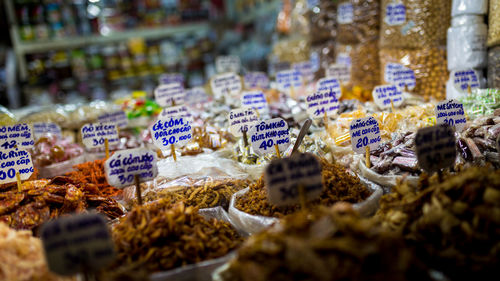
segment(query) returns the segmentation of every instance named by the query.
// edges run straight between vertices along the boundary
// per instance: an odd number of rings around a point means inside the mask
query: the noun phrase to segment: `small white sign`
[[[269,87],[269,79],[267,75],[263,72],[248,72],[244,77],[245,88],[249,89],[253,89],[258,88],[265,89]]]
[[[300,72],[300,74],[304,80],[308,82],[312,82],[314,79],[314,67],[310,61],[302,61],[304,62],[300,62],[292,64],[292,69]]]
[[[258,123],[259,119],[257,114],[254,109],[248,108],[241,108],[239,109],[235,109],[230,111],[228,115],[229,125],[229,132],[235,136],[240,138],[243,134],[243,130],[248,132],[250,128],[254,125]]]
[[[135,149],[124,150],[116,152],[109,158],[105,162],[104,166],[107,182],[112,186],[118,188],[123,188],[134,184],[135,180],[135,175],[139,175],[139,181],[142,182],[151,181],[157,176],[158,172],[156,154],[146,148],[137,148]]]
[[[172,106],[172,101],[177,105],[184,103],[185,96],[185,92],[184,87],[179,83],[175,82],[173,83],[160,85],[154,90],[155,100],[161,107],[167,107]]]
[[[10,126],[0,126],[0,149],[11,149],[16,147],[19,148],[30,148],[34,146],[34,138],[31,127],[25,123],[21,123],[23,124],[18,124]]]
[[[349,83],[351,79],[351,68],[349,65],[343,64],[331,64],[326,70],[326,75],[327,77],[336,78],[343,83]]]
[[[105,146],[105,139],[108,139],[108,145],[110,146],[119,144],[119,137],[117,127],[117,125],[113,123],[91,123],[83,125],[81,129],[82,141],[85,147],[90,148],[102,147]]]
[[[218,73],[223,73],[230,72],[239,73],[241,65],[240,58],[236,56],[230,56],[232,55],[228,56],[218,56],[216,59],[216,65],[215,65],[217,74]]]
[[[195,87],[190,89],[186,90],[186,94],[185,99],[187,104],[191,105],[202,104],[209,102],[210,99],[205,90],[203,87]]]
[[[339,81],[337,78],[333,78],[327,77],[325,78],[319,79],[316,84],[316,91],[328,91],[332,90],[336,95],[337,99],[340,99],[342,94]]]
[[[445,124],[455,128],[457,132],[461,132],[465,127],[467,121],[465,115],[463,104],[456,100],[452,99],[451,100],[447,100],[439,102],[436,106],[435,111],[436,117],[436,121],[437,125]]]
[[[33,174],[34,170],[32,161],[30,153],[28,151],[17,148],[11,148],[13,149],[0,150],[0,184],[10,183],[16,181],[16,173],[19,172],[21,180],[27,180]]]
[[[264,155],[268,154],[275,153],[275,145],[278,145],[280,152],[284,152],[290,144],[290,140],[287,122],[281,118],[276,118],[268,120],[256,124],[250,128],[248,134],[250,137],[251,145],[255,153],[260,155]]]
[[[457,91],[463,93],[467,93],[469,86],[471,90],[478,89],[480,86],[478,76],[479,78],[478,71],[470,69],[469,70],[459,71],[452,71],[450,74],[453,80],[453,85]]]
[[[336,55],[335,62],[337,64],[346,65],[349,67],[353,66],[352,65],[352,61],[350,56],[349,53],[345,52],[341,52]],[[350,49],[350,46],[349,47]]]
[[[150,130],[153,142],[157,147],[161,149],[170,148],[171,145],[175,145],[182,146],[188,143],[192,138],[192,128],[189,119],[182,117],[175,117],[168,119],[161,119],[154,123]]]
[[[103,216],[98,214],[78,214],[67,216],[52,220],[44,224],[41,230],[41,235],[45,256],[50,270],[61,275],[72,275],[83,272],[94,272],[109,265],[114,261],[116,254],[107,222]]]
[[[268,199],[271,204],[279,206],[290,205],[300,203],[300,193],[299,188],[301,185],[304,189],[304,195],[307,200],[312,200],[317,198],[321,195],[323,188],[321,170],[321,164],[315,156],[309,153],[296,153],[289,158],[275,159],[266,167],[265,174],[265,181],[268,192]]]
[[[317,72],[320,69],[321,65],[320,57],[318,53],[318,51],[312,51],[310,54],[310,58],[309,60],[312,66],[312,68],[313,72]]]
[[[225,73],[214,76],[210,81],[211,88],[213,93],[216,98],[220,98],[226,95],[233,96],[238,96],[242,89],[242,83],[241,79],[237,74],[233,73]]]
[[[385,23],[391,26],[401,25],[405,23],[406,21],[406,8],[404,4],[400,3],[391,3],[386,6],[386,8],[384,20]]]
[[[179,105],[181,106],[176,106],[164,108],[159,115],[159,119],[169,119],[175,117],[183,117],[187,119],[192,117],[190,111],[187,106],[183,105]]]
[[[372,94],[375,104],[381,109],[391,108],[391,100],[395,108],[403,105],[404,99],[403,92],[394,85],[382,85],[374,88]]]
[[[113,112],[101,114],[102,115],[98,116],[98,121],[102,123],[113,123],[117,124],[119,128],[126,128],[128,124],[128,119],[126,114],[123,110],[119,110]]]
[[[306,103],[307,109],[306,109],[308,113],[311,118],[321,118],[325,115],[330,116],[336,115],[339,108],[339,102],[337,96],[340,94],[334,90],[334,87],[329,90],[325,90],[319,91],[310,95],[306,97]]]
[[[378,146],[381,140],[380,130],[379,125],[377,121],[374,117],[367,117],[353,120],[350,125],[350,129],[351,143],[353,151],[357,153],[365,153],[365,147],[369,146],[371,150],[375,150]]]
[[[292,86],[297,90],[298,88],[302,87],[303,83],[303,80],[299,71],[295,70],[285,70],[277,73],[276,76],[277,89],[282,92],[284,92],[290,94]]]
[[[184,75],[180,73],[167,73],[165,74],[161,74],[159,77],[159,84],[162,85],[174,83],[179,83],[180,85],[184,85]]]
[[[342,24],[349,24],[353,23],[353,5],[350,3],[344,3],[339,5],[338,4],[337,13],[337,23]]]
[[[53,135],[57,137],[58,138],[62,138],[62,133],[61,129],[58,124],[53,123],[39,122],[35,122],[37,123],[33,123],[33,127],[35,139],[37,139],[37,140],[41,137],[45,135]]]
[[[384,76],[384,80],[390,84],[396,85],[398,88],[403,89],[407,86],[407,88],[411,90],[415,88],[416,82],[415,74],[413,70],[403,65],[394,63],[388,63],[385,67]]]
[[[257,110],[262,113],[268,111],[268,104],[265,96],[263,92],[261,91],[246,91],[248,92],[243,92],[241,99],[241,103],[243,107],[248,107],[253,108]]]
[[[456,141],[453,129],[447,125],[437,125],[435,126],[423,128],[418,130],[415,139],[417,159],[420,167],[430,173],[452,166],[454,164],[456,157]]]

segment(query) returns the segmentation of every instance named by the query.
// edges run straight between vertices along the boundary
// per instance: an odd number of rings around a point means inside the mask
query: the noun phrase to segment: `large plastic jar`
[[[488,11],[488,0],[453,0],[452,3],[452,17],[455,17],[461,15],[483,15],[487,13]]]
[[[447,30],[447,36],[448,70],[463,70],[473,68],[485,68],[487,63],[487,50],[486,46],[487,32],[487,26],[483,21],[483,17],[478,15],[463,15],[452,18],[452,26]]]

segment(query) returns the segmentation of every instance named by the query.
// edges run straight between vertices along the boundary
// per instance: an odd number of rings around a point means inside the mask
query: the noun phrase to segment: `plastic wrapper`
[[[99,101],[95,101],[85,105],[69,105],[65,107],[68,112],[68,118],[70,121],[65,127],[79,130],[84,124],[97,121],[99,115],[108,112],[115,111],[121,108],[115,104],[109,102]]]
[[[37,167],[37,168],[39,172],[40,178],[50,178],[63,175],[74,170],[72,166],[86,162],[86,158],[84,154],[81,155],[76,157],[69,160],[42,167]]]
[[[337,3],[333,1],[317,1],[319,2],[317,8],[319,9],[319,13],[314,10],[310,13],[310,22],[311,34],[315,35],[311,37],[311,41],[313,45],[320,44],[326,41],[333,40],[337,39],[337,24],[336,20],[337,14]]]
[[[495,109],[500,108],[500,89],[474,89],[470,95],[462,95],[459,99],[463,104],[465,112],[470,119],[475,119],[481,117],[485,115],[489,115],[494,113]]]
[[[488,52],[488,75],[487,73],[488,81],[488,87],[491,88],[495,88],[500,89],[500,46],[499,46],[491,48]]]
[[[279,218],[261,216],[259,215],[251,215],[236,208],[236,201],[238,198],[243,196],[248,192],[249,188],[246,188],[236,193],[235,193],[231,199],[229,210],[229,216],[234,224],[235,228],[243,230],[251,235],[259,232],[269,227],[274,224],[279,222]],[[372,193],[367,199],[359,203],[353,204],[353,208],[359,212],[362,216],[370,216],[378,209],[378,202],[383,193],[382,188],[374,183],[370,182],[362,177],[359,177],[362,183],[368,187]]]
[[[452,3],[452,17],[467,14],[485,15],[488,11],[488,0],[453,0]]]
[[[447,29],[450,25],[451,19],[451,0],[403,0],[399,1],[389,0],[382,0],[382,7],[380,41],[381,47],[415,48],[442,46],[446,45],[446,33]],[[386,18],[387,5],[398,3],[404,4],[406,10],[405,17],[405,21],[397,25],[389,25]]]
[[[500,19],[499,21],[500,15],[500,0],[490,0],[489,3],[489,12],[488,19],[489,17],[488,36],[488,42],[487,40],[488,47],[493,47],[499,45],[500,45]]]
[[[48,107],[40,108],[38,110],[30,112],[26,115],[21,117],[19,121],[21,123],[49,122],[58,124],[62,128],[67,128],[70,122],[71,122],[68,116],[67,112],[63,107],[57,106]]]
[[[379,53],[381,65],[382,75],[381,79],[385,84],[384,77],[384,72],[385,68],[388,63],[397,63],[405,66],[413,70],[416,78],[416,87],[412,90],[408,90],[411,92],[421,96],[428,100],[432,98],[439,100],[444,99],[446,93],[445,86],[449,76],[447,69],[446,54],[446,50],[443,48],[429,48],[409,50],[391,48],[389,49],[381,49]]]
[[[0,126],[7,126],[16,124],[16,120],[14,114],[13,114],[3,106],[0,106]]]
[[[358,160],[358,169],[361,175],[367,179],[373,182],[382,186],[387,193],[389,190],[384,188],[388,187],[392,188],[398,184],[398,182],[407,181],[409,185],[413,187],[417,187],[419,178],[414,176],[392,175],[381,175],[366,167],[365,159],[364,157]]]
[[[373,41],[377,39],[379,35],[380,21],[380,0],[352,0],[350,1],[340,1],[338,5],[349,3],[352,5],[352,22],[348,23],[338,23],[338,36],[337,41],[344,44],[353,44],[362,43],[368,41]]]
[[[473,68],[482,68],[486,67],[487,59],[486,38],[487,40],[487,26],[483,22],[483,17],[474,15],[465,15],[452,18],[452,25],[447,32],[447,48],[448,70],[463,70]]]

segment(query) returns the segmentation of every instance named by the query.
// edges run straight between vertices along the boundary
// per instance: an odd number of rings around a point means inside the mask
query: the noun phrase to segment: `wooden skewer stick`
[[[470,85],[467,86],[467,91],[468,95],[471,95],[472,94],[472,90]]]
[[[370,156],[370,147],[368,146],[364,147],[366,148],[365,163],[368,169],[369,168],[371,167]]]
[[[175,162],[177,161],[177,157],[176,155],[175,148],[174,144],[171,144],[171,152]]]
[[[107,138],[105,140],[105,159],[108,159],[109,157],[109,142]]]
[[[157,152],[157,157],[159,158],[163,158],[163,153],[161,149],[157,149],[156,154]]]
[[[22,192],[22,184],[20,174],[19,172],[16,172],[16,178],[17,182],[18,192]]]
[[[135,175],[135,180],[136,194],[137,200],[139,205],[142,205],[143,201],[142,203],[141,187],[140,186],[139,175]]]
[[[391,99],[390,101],[392,113],[396,112],[395,111],[393,100]]]
[[[279,159],[281,158],[280,152],[278,144],[275,144],[276,154]]]
[[[247,147],[248,147],[247,131],[247,129],[243,129],[245,130],[242,130],[243,136],[244,146]]]
[[[324,113],[324,117],[323,115],[325,129],[327,130],[329,129],[329,125],[328,118],[326,110]]]

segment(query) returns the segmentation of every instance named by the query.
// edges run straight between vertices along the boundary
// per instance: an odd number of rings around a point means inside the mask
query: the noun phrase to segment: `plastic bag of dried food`
[[[283,62],[295,63],[309,60],[310,52],[310,42],[303,37],[292,37],[294,38],[280,40],[275,43],[272,48],[272,52],[278,59],[278,61]]]
[[[109,102],[101,101],[95,101],[85,105],[67,105],[65,109],[66,109],[68,113],[68,117],[71,122],[65,126],[69,127],[67,128],[79,129],[86,123],[93,122],[97,121],[99,115],[108,112],[121,109],[118,105]]]
[[[352,0],[350,1],[341,1],[338,5],[337,13],[338,37],[337,41],[346,44],[353,44],[376,40],[379,36],[380,20],[380,0]]]
[[[470,14],[483,15],[487,13],[488,11],[488,0],[453,0],[452,3],[452,17],[454,17],[460,15]]]
[[[43,166],[37,167],[37,168],[39,172],[40,178],[50,178],[63,175],[74,170],[73,166],[79,164],[86,162],[86,158],[84,154],[81,155],[76,157],[62,162],[51,164],[53,165]]]
[[[0,126],[5,126],[12,125],[16,124],[16,121],[15,117],[9,110],[2,106],[0,106]]]
[[[491,47],[498,45],[500,45],[500,0],[490,0],[489,13],[488,17],[489,17],[488,41],[487,42],[488,46]]]
[[[384,188],[385,187],[389,187],[391,188],[397,185],[398,182],[407,181],[409,185],[413,187],[417,187],[419,178],[414,176],[392,175],[383,175],[379,174],[372,170],[366,167],[365,160],[364,158],[358,160],[358,167],[360,174],[368,180],[380,185]]]
[[[337,37],[337,3],[334,1],[319,1],[318,5],[310,12],[310,22],[311,34],[315,35],[311,36],[311,40],[312,44],[320,44],[326,41],[331,40],[335,40]],[[319,8],[319,11],[315,10]]]
[[[56,123],[62,128],[66,128],[70,121],[66,111],[65,111],[63,107],[57,106],[53,106],[51,107],[47,107],[39,108],[30,112],[26,115],[20,117],[19,123],[26,123],[45,122]]]
[[[426,47],[443,46],[446,44],[446,33],[451,21],[451,0],[382,0],[380,42],[381,47],[418,48]]]
[[[311,49],[311,57],[316,55],[319,60],[319,65],[318,69],[315,74],[315,78],[318,79],[325,77],[325,69],[331,64],[335,63],[335,47],[336,45],[334,40],[330,40],[321,44],[313,46]]]
[[[495,88],[499,89],[500,87],[500,46],[498,46],[490,49],[488,53],[488,87],[491,88]]]
[[[381,72],[381,82],[386,83],[384,76],[386,72],[386,68],[389,63],[402,65],[413,70],[415,75],[416,85],[414,89],[409,88],[409,92],[420,95],[427,100],[433,98],[440,100],[445,99],[446,89],[446,84],[449,74],[447,69],[446,52],[446,48],[437,47],[435,48],[427,48],[410,50],[391,48],[382,48],[379,52]]]

